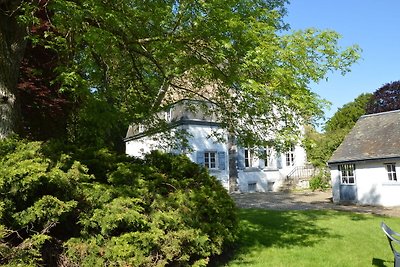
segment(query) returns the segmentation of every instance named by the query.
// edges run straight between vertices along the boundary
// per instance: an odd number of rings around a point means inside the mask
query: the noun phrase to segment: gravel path
[[[230,194],[235,201],[238,207],[243,208],[257,208],[275,210],[317,210],[328,209],[344,211],[351,211],[361,213],[366,213],[396,217],[400,217],[400,207],[388,208],[377,206],[346,205],[341,205],[332,203],[332,196],[331,191],[321,192],[304,191],[304,192],[287,193],[281,192],[253,193]]]

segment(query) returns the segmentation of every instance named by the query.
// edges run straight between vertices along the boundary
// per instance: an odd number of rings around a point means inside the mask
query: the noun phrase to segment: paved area
[[[376,206],[346,205],[333,204],[331,191],[319,192],[321,191],[304,191],[302,192],[296,192],[292,193],[278,192],[256,193],[246,193],[230,194],[235,201],[238,207],[243,208],[257,208],[275,210],[315,210],[328,209],[344,211],[351,211],[361,213],[367,213],[379,215],[383,215],[396,217],[400,217],[400,207],[388,208]]]

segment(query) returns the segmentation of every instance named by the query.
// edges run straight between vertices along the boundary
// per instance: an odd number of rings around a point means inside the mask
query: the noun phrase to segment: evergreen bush
[[[0,258],[0,264],[8,266],[38,266],[42,265],[87,266],[206,266],[211,256],[220,254],[224,248],[235,241],[237,232],[236,210],[233,201],[218,181],[208,174],[207,170],[193,163],[186,156],[177,156],[154,152],[142,160],[116,155],[106,150],[84,150],[72,147],[63,147],[59,144],[45,144],[7,139],[0,142]]]

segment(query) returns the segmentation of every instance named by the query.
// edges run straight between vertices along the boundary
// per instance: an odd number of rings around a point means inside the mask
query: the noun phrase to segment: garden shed
[[[366,205],[400,206],[400,183],[396,174],[400,171],[400,110],[394,111],[365,115],[360,118],[341,144],[333,154],[328,162],[331,172],[332,191],[333,195],[333,201],[337,203],[351,202]]]

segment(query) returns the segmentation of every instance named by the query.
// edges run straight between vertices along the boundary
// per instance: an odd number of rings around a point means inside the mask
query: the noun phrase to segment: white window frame
[[[338,167],[340,175],[340,184],[347,185],[353,185],[356,183],[356,179],[355,172],[356,171],[355,164],[339,164]]]
[[[165,111],[164,115],[166,123],[167,122],[171,122],[172,116],[172,109],[168,109],[170,110]]]
[[[291,145],[289,149],[290,150],[285,153],[286,162],[286,166],[294,166],[295,164],[295,146],[293,145]]]
[[[388,180],[392,182],[396,182],[398,181],[397,179],[396,168],[396,164],[394,163],[385,163],[386,170],[388,175]]]
[[[254,159],[254,150],[253,150],[249,148],[245,148],[244,151],[244,162],[245,168],[251,168],[253,167]]]
[[[204,154],[204,166],[208,169],[213,170],[218,169],[218,159],[217,152],[215,151],[205,151]]]
[[[139,133],[143,133],[146,129],[144,125],[143,124],[139,124],[138,127],[138,131]]]
[[[268,168],[272,167],[272,149],[269,147],[264,147],[262,150],[261,158],[258,159],[261,160],[264,162],[264,168]]]
[[[272,148],[268,147],[266,147],[264,151],[265,155],[264,161],[265,167],[273,167],[272,156]]]

